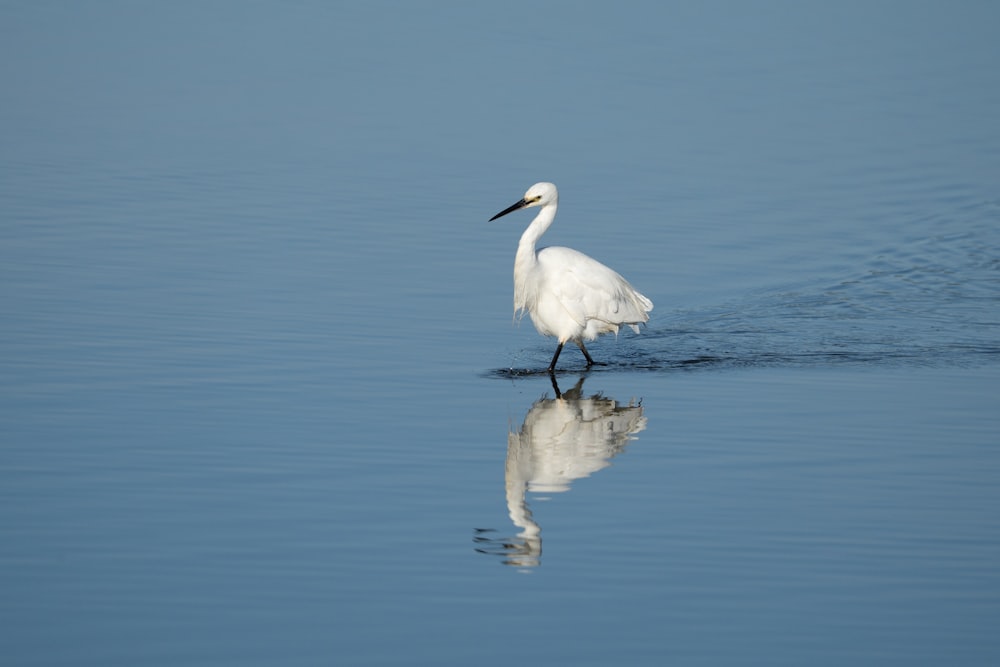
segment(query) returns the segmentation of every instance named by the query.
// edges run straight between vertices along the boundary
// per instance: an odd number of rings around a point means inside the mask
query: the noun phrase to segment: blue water
[[[1000,11],[991,3],[629,5],[508,3],[497,7],[401,4],[105,3],[7,3],[0,10],[0,652],[13,665],[509,664],[995,665],[1000,659],[1000,115]],[[578,248],[616,268],[657,305],[646,328],[587,346],[602,365],[586,372],[578,350],[565,349],[554,381],[544,373],[555,344],[512,320],[512,254],[530,211],[485,222],[541,179],[560,186],[560,213],[543,241]]]

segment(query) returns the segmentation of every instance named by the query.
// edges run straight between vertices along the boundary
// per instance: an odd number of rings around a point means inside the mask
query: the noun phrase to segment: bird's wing
[[[569,248],[557,247],[547,247],[539,251],[538,258],[546,277],[546,287],[552,291],[569,314],[579,323],[585,324],[587,319],[596,319],[613,324],[632,324],[649,321],[647,312],[653,308],[652,302],[637,291],[617,272],[584,254]]]

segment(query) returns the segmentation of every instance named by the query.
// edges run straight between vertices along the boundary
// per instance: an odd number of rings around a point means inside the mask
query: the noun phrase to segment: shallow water
[[[1000,656],[1000,447],[1000,63],[994,7],[828,6],[550,8],[216,5],[19,6],[0,9],[4,103],[0,108],[0,435],[0,650],[15,664],[502,664],[515,654],[551,664],[994,664]],[[647,327],[587,345],[600,364],[586,373],[578,350],[565,349],[555,379],[544,373],[555,343],[512,321],[510,272],[516,240],[530,213],[485,222],[540,179],[560,185],[560,212],[544,242],[574,246],[612,265],[657,304]]]

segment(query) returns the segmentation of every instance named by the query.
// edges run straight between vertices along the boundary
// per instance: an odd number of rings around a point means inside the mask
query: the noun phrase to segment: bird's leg
[[[554,372],[557,360],[558,359],[563,347],[563,343],[561,341],[557,346],[557,347],[553,356],[550,364],[548,368],[549,374]]]
[[[595,364],[594,360],[591,357],[585,347],[582,341],[577,341],[578,345],[586,359],[588,368]]]

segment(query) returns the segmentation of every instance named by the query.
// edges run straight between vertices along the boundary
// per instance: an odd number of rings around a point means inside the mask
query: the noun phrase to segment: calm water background
[[[9,665],[57,665],[560,664],[996,664],[1000,659],[1000,67],[1000,6],[993,2],[759,3],[73,3],[7,2],[0,6],[0,650]],[[511,264],[528,213],[485,223],[540,179],[560,185],[561,213],[545,241],[578,247],[617,268],[657,304],[644,334],[603,340],[590,349],[605,365],[582,377],[577,352],[563,354],[562,401],[543,374],[554,344],[511,322]]]

